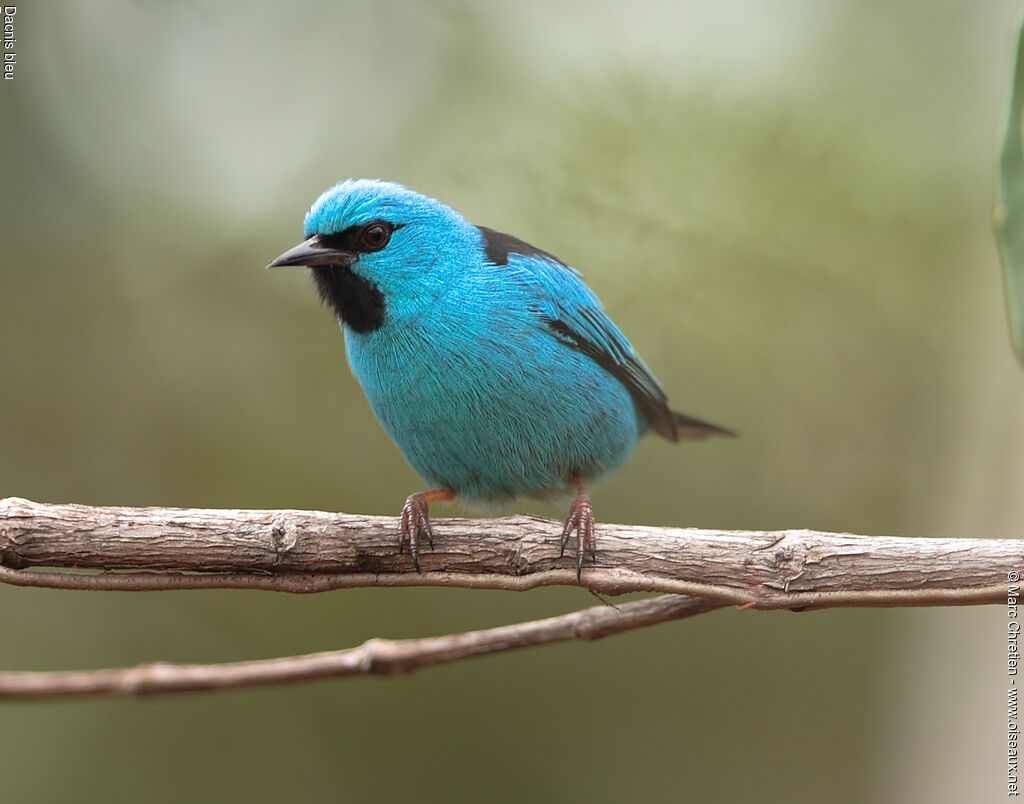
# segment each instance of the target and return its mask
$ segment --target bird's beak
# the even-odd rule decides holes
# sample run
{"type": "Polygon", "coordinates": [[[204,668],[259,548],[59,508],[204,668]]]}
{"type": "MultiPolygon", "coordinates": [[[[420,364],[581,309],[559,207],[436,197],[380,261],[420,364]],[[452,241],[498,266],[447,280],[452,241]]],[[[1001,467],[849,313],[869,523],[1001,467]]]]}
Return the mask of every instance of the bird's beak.
{"type": "Polygon", "coordinates": [[[268,264],[267,268],[294,266],[349,265],[356,257],[355,253],[331,248],[326,246],[314,235],[302,243],[287,251],[268,264]]]}

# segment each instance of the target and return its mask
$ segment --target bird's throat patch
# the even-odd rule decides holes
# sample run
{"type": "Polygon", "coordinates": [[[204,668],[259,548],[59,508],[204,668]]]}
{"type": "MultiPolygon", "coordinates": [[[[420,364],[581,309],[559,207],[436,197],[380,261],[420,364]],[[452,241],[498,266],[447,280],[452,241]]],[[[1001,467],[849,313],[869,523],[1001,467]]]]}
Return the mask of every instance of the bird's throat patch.
{"type": "Polygon", "coordinates": [[[348,266],[312,266],[311,271],[318,294],[344,324],[354,331],[361,334],[373,331],[381,327],[384,321],[385,307],[384,296],[376,285],[357,275],[348,266]]]}

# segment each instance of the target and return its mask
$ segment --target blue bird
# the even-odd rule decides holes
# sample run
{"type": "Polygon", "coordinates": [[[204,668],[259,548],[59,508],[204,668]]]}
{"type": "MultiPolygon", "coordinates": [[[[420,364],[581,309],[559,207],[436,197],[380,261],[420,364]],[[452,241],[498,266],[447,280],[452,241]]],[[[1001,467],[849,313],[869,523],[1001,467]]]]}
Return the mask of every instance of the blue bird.
{"type": "Polygon", "coordinates": [[[410,494],[400,516],[399,551],[407,540],[417,571],[421,537],[433,547],[429,503],[456,498],[493,503],[523,496],[545,499],[576,490],[561,536],[562,553],[571,534],[576,533],[578,579],[586,551],[596,560],[593,510],[584,485],[623,464],[641,436],[651,431],[670,441],[733,433],[670,409],[665,392],[576,271],[551,254],[510,235],[472,224],[445,204],[392,182],[350,178],[323,192],[304,217],[305,241],[274,260],[268,267],[308,266],[319,295],[336,316],[344,333],[349,363],[379,421],[431,490],[410,494]]]}

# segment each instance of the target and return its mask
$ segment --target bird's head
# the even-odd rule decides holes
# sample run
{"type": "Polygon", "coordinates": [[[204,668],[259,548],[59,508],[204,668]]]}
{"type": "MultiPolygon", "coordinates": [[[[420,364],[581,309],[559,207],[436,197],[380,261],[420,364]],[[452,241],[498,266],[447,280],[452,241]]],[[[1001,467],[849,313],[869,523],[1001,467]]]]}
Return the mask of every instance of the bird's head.
{"type": "Polygon", "coordinates": [[[357,332],[369,332],[382,326],[386,319],[409,317],[441,295],[458,271],[480,250],[480,232],[458,213],[442,203],[394,183],[369,179],[348,179],[323,192],[305,216],[305,241],[278,257],[268,267],[309,266],[320,295],[347,327],[357,332]]]}

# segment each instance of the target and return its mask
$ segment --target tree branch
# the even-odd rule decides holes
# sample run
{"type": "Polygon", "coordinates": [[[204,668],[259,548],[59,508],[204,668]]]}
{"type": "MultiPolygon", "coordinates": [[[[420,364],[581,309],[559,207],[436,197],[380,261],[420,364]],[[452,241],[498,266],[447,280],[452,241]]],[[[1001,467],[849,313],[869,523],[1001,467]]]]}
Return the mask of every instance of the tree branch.
{"type": "MultiPolygon", "coordinates": [[[[185,691],[286,682],[359,673],[401,673],[435,663],[565,639],[597,637],[702,613],[733,603],[744,608],[801,610],[843,606],[915,606],[989,604],[1007,599],[1007,578],[1024,566],[1024,541],[874,537],[795,530],[771,532],[642,527],[599,524],[599,566],[585,568],[582,585],[595,592],[611,594],[640,591],[669,592],[663,597],[476,632],[407,641],[373,640],[352,650],[215,666],[171,665],[63,673],[0,673],[0,697],[185,691]]],[[[98,507],[40,504],[17,498],[0,499],[0,581],[13,585],[71,589],[144,591],[161,589],[240,588],[306,593],[359,586],[448,586],[513,590],[577,583],[573,557],[558,557],[558,523],[524,515],[500,519],[452,519],[435,521],[435,550],[422,555],[423,574],[414,571],[410,557],[398,553],[394,518],[284,510],[279,511],[98,507]],[[72,571],[37,571],[38,566],[72,571]]]]}
{"type": "MultiPolygon", "coordinates": [[[[558,557],[558,523],[525,515],[496,519],[435,520],[435,549],[422,555],[423,574],[414,571],[410,557],[397,551],[394,518],[298,511],[99,507],[41,504],[17,498],[0,499],[0,580],[15,585],[76,589],[141,591],[162,589],[241,588],[307,593],[362,586],[440,586],[513,590],[576,584],[573,557],[558,557]],[[100,570],[105,574],[23,571],[35,567],[100,570]]],[[[847,606],[954,605],[995,603],[1005,597],[1006,573],[1024,565],[1024,541],[874,537],[808,531],[722,531],[599,524],[599,565],[585,568],[582,585],[596,592],[610,594],[643,591],[684,594],[763,609],[847,606]]]]}

